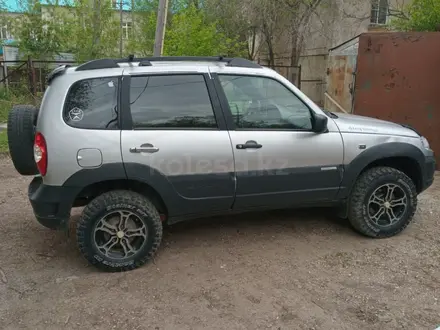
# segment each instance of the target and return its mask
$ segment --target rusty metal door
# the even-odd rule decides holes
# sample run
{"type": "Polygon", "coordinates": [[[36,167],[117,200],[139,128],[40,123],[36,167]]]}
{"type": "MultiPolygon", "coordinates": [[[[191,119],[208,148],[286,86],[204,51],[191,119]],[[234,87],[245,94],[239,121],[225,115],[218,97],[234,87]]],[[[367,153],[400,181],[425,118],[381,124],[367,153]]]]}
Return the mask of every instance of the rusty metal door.
{"type": "Polygon", "coordinates": [[[353,98],[356,64],[359,38],[354,38],[330,50],[328,60],[327,83],[327,90],[325,94],[325,108],[332,111],[339,111],[351,113],[353,108],[353,98]]]}
{"type": "Polygon", "coordinates": [[[416,129],[428,139],[436,155],[438,165],[440,161],[440,136],[438,132],[440,125],[440,33],[436,32],[427,33],[368,33],[360,36],[357,64],[357,75],[355,88],[354,113],[410,125],[416,129]]]}

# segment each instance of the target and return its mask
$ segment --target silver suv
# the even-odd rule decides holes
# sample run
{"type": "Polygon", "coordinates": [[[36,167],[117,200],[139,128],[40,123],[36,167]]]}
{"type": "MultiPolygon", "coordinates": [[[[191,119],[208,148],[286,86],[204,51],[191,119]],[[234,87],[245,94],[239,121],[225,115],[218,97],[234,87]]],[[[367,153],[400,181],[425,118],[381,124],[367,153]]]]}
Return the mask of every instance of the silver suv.
{"type": "Polygon", "coordinates": [[[39,110],[30,106],[15,106],[10,113],[8,130],[11,156],[18,173],[35,176],[29,187],[29,198],[37,220],[44,226],[55,229],[67,227],[72,207],[85,206],[77,226],[77,237],[80,250],[90,263],[102,269],[112,271],[130,270],[142,265],[152,258],[162,240],[162,226],[191,218],[247,211],[315,206],[333,206],[341,217],[348,218],[355,230],[367,236],[379,238],[396,235],[407,227],[416,211],[418,195],[432,184],[436,160],[426,139],[409,127],[376,119],[324,111],[287,80],[272,70],[243,59],[215,57],[167,57],[136,59],[132,57],[123,60],[105,59],[92,61],[76,67],[59,67],[50,74],[47,88],[39,110]]]}

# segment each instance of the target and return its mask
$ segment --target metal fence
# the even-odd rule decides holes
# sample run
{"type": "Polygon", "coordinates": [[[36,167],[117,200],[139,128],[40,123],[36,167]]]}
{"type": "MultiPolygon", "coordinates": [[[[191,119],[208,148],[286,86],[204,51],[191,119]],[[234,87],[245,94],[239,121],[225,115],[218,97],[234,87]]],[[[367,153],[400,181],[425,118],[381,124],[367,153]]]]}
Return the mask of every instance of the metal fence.
{"type": "MultiPolygon", "coordinates": [[[[46,76],[57,66],[67,64],[74,65],[78,63],[71,61],[49,61],[33,60],[30,57],[26,60],[18,61],[0,61],[0,87],[8,88],[12,88],[26,85],[32,95],[44,92],[46,85],[46,76]]],[[[292,66],[276,65],[270,67],[301,89],[301,66],[292,66]]],[[[267,66],[259,61],[259,64],[267,66]]]]}
{"type": "Polygon", "coordinates": [[[75,64],[75,62],[65,61],[34,61],[30,58],[25,61],[0,61],[0,87],[9,88],[13,88],[22,87],[23,85],[27,86],[30,92],[34,96],[45,91],[46,85],[46,77],[56,66],[67,64],[75,64]]]}

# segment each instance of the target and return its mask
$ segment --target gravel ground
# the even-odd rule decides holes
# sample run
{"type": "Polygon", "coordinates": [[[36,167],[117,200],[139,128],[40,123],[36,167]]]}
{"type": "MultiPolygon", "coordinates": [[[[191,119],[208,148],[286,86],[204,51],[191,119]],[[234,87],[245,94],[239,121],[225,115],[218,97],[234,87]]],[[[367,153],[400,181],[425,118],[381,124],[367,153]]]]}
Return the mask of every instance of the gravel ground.
{"type": "MultiPolygon", "coordinates": [[[[440,197],[440,180],[419,198],[419,210],[414,223],[400,235],[391,239],[375,240],[359,236],[344,222],[328,216],[328,210],[272,212],[201,220],[176,225],[165,231],[163,243],[155,262],[131,272],[114,274],[102,273],[87,265],[77,250],[74,235],[45,229],[35,221],[26,194],[29,179],[16,174],[9,160],[0,159],[0,212],[2,216],[0,230],[0,329],[203,329],[434,329],[440,322],[440,208],[437,203],[440,197]]],[[[72,213],[72,227],[78,218],[80,209],[72,213]]]]}

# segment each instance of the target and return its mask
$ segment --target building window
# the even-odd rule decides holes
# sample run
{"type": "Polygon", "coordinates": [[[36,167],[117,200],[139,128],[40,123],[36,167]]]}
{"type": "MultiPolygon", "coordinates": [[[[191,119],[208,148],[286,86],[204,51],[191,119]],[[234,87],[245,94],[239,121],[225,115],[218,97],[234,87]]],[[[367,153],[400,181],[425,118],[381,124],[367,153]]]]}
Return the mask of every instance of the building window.
{"type": "Polygon", "coordinates": [[[5,26],[0,26],[0,40],[6,39],[10,39],[11,37],[8,31],[8,29],[7,25],[3,25],[5,26]]]}
{"type": "Polygon", "coordinates": [[[130,35],[131,37],[132,27],[132,22],[123,22],[122,27],[122,31],[123,39],[129,39],[130,35]]]}
{"type": "Polygon", "coordinates": [[[371,17],[370,22],[373,24],[377,24],[382,25],[387,23],[388,14],[389,8],[388,0],[372,0],[371,15],[371,17]]]}

